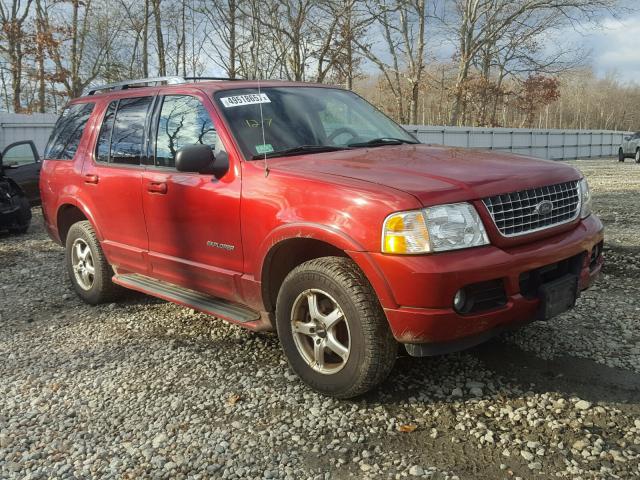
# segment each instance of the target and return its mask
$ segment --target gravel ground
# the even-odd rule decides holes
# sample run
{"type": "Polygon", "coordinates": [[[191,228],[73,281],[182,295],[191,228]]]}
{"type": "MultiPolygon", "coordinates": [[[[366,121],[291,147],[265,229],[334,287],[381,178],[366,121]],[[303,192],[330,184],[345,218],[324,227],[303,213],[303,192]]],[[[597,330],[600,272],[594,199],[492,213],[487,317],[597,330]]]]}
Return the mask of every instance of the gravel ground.
{"type": "Polygon", "coordinates": [[[554,478],[591,479],[640,477],[640,285],[640,165],[603,160],[575,162],[588,175],[595,197],[595,209],[607,226],[606,269],[596,287],[583,295],[576,310],[550,322],[536,324],[464,353],[426,359],[400,358],[389,380],[380,389],[356,401],[338,401],[322,397],[306,389],[289,370],[274,335],[257,335],[178,306],[133,293],[121,303],[89,308],[70,290],[63,267],[63,251],[45,235],[38,210],[27,236],[0,238],[0,478],[264,478],[317,479],[364,478],[505,479],[554,478]]]}

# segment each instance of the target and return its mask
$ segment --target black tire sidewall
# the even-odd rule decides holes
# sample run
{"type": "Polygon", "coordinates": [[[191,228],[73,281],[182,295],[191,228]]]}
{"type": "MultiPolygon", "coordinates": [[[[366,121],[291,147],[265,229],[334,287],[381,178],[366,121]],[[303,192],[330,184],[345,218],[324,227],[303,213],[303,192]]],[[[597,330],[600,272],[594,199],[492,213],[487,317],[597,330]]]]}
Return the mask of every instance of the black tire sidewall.
{"type": "Polygon", "coordinates": [[[620,162],[624,162],[625,158],[624,153],[622,149],[619,149],[618,156],[618,161],[620,162]]]}
{"type": "Polygon", "coordinates": [[[92,304],[97,304],[103,302],[103,292],[105,287],[103,283],[104,274],[102,270],[104,267],[99,260],[102,257],[100,247],[95,240],[93,235],[87,230],[91,228],[84,222],[80,222],[71,226],[67,235],[65,253],[65,262],[70,280],[77,294],[86,302],[92,304]],[[74,241],[79,238],[83,239],[90,248],[93,260],[94,272],[94,279],[92,287],[88,290],[83,289],[77,282],[73,271],[71,251],[74,241]]]}
{"type": "Polygon", "coordinates": [[[20,208],[18,216],[18,220],[15,226],[10,228],[10,231],[15,233],[22,234],[27,232],[31,222],[32,216],[31,207],[29,201],[26,197],[22,196],[19,198],[20,208]]]}
{"type": "Polygon", "coordinates": [[[278,298],[276,319],[279,338],[290,366],[303,380],[313,388],[327,394],[339,396],[342,392],[346,392],[353,384],[354,379],[360,377],[363,366],[366,343],[360,320],[360,312],[348,293],[346,288],[324,273],[316,271],[300,271],[287,278],[283,284],[278,298]],[[350,353],[346,365],[339,371],[334,374],[324,374],[314,371],[301,356],[294,342],[290,318],[294,300],[304,291],[312,288],[323,290],[336,301],[344,313],[350,334],[350,353]]]}

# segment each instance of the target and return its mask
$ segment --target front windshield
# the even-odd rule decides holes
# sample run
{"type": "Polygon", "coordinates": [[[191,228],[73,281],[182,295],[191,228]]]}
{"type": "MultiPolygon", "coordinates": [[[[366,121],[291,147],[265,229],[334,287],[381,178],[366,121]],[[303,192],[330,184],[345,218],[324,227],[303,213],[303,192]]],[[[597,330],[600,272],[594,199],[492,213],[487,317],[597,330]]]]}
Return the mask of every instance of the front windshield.
{"type": "Polygon", "coordinates": [[[215,98],[246,158],[258,158],[263,155],[274,156],[296,153],[310,153],[368,146],[380,146],[403,143],[417,143],[416,139],[374,107],[352,92],[338,89],[317,87],[265,87],[258,92],[258,88],[247,88],[221,91],[216,94],[215,98]]]}

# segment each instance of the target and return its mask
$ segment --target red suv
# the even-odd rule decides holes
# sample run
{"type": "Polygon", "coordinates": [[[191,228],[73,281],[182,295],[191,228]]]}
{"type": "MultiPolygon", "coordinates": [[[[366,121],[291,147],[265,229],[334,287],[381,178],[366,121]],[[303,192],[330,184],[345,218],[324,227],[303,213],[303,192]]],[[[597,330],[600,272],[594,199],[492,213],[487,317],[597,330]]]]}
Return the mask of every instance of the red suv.
{"type": "Polygon", "coordinates": [[[592,212],[588,184],[577,169],[562,164],[510,155],[424,145],[356,94],[329,86],[297,83],[187,79],[167,77],[102,86],[71,102],[62,113],[46,150],[40,184],[46,226],[51,236],[66,248],[66,263],[73,286],[81,298],[92,304],[114,300],[122,286],[194,308],[253,330],[276,330],[291,368],[313,389],[341,398],[357,396],[379,384],[391,371],[400,343],[413,357],[439,354],[471,347],[502,331],[552,317],[572,307],[602,268],[603,225],[592,212]]]}

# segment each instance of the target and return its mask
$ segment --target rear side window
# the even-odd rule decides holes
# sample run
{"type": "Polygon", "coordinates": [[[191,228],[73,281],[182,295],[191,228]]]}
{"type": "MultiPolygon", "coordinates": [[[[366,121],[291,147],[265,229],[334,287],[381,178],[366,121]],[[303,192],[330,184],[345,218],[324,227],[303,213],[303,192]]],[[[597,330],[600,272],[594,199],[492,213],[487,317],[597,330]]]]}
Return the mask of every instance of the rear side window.
{"type": "Polygon", "coordinates": [[[122,99],[109,105],[103,121],[96,149],[96,154],[98,161],[120,164],[137,165],[141,163],[148,111],[152,101],[152,97],[137,97],[139,98],[122,99]]]}
{"type": "Polygon", "coordinates": [[[103,162],[109,162],[111,135],[113,128],[113,123],[118,102],[116,101],[110,103],[105,114],[99,135],[96,156],[98,161],[103,162]]]}
{"type": "Polygon", "coordinates": [[[44,158],[62,160],[72,160],[78,148],[86,124],[89,119],[94,107],[94,103],[82,103],[72,105],[64,109],[55,126],[45,150],[44,158]]]}

